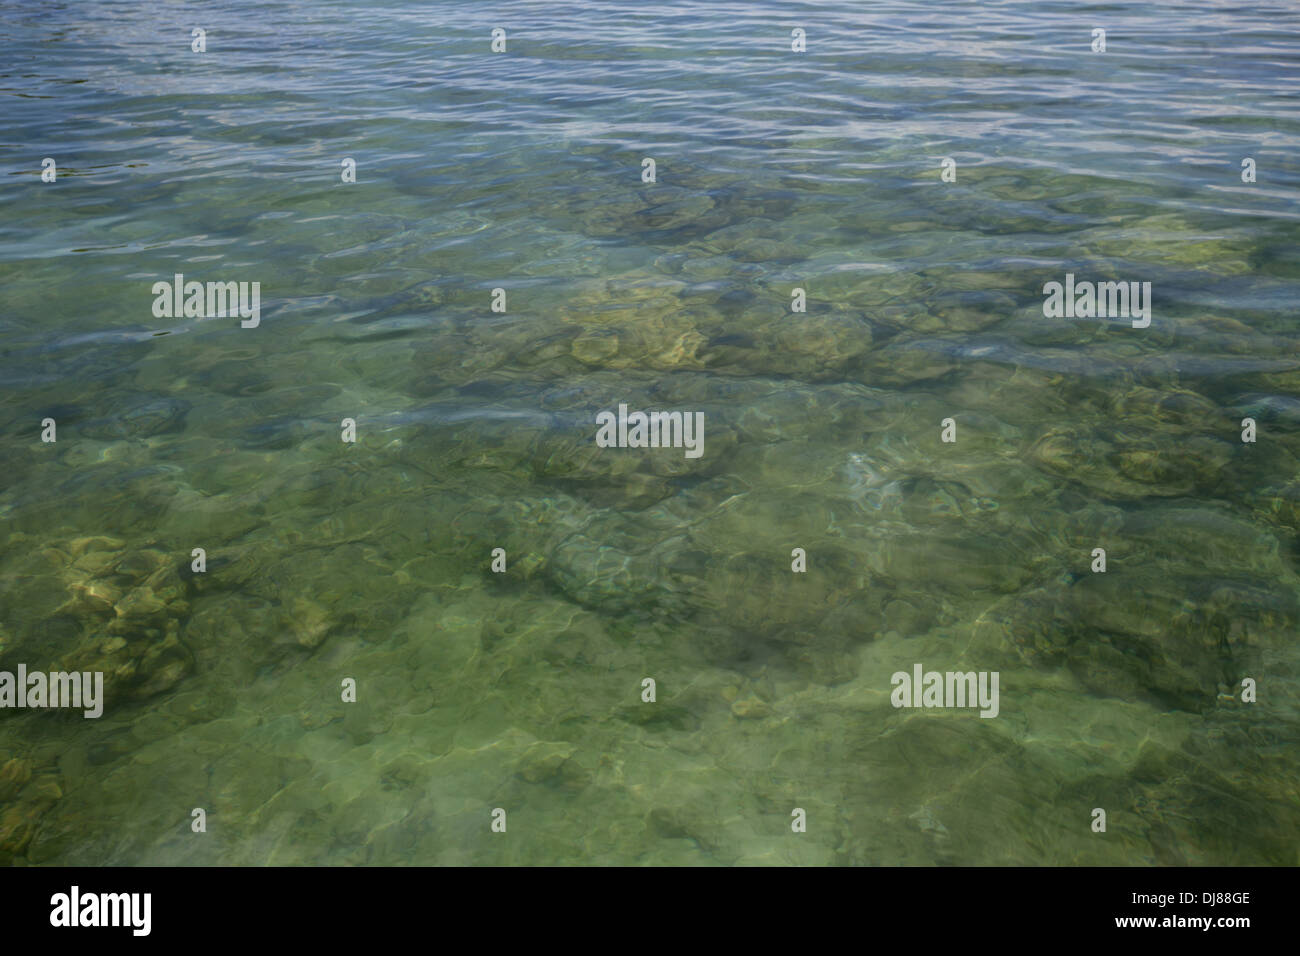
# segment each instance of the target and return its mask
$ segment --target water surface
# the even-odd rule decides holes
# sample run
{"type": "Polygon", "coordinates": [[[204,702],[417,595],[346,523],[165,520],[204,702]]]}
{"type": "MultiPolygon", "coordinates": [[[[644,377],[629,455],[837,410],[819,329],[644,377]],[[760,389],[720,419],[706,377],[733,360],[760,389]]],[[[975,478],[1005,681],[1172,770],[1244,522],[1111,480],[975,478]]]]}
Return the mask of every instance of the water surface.
{"type": "Polygon", "coordinates": [[[110,694],[104,717],[0,710],[0,861],[16,864],[1294,864],[1298,861],[1300,356],[1297,350],[1300,19],[1293,4],[849,3],[222,3],[196,8],[128,3],[8,5],[0,16],[0,395],[0,668],[103,670],[110,694]],[[618,407],[705,413],[705,452],[597,448],[595,414],[618,407]],[[1044,318],[1042,287],[1065,277],[1152,283],[1152,321],[1044,318]],[[891,706],[891,674],[924,669],[1000,673],[1000,714],[891,706]],[[153,317],[153,282],[260,281],[262,321],[153,317]],[[58,182],[41,183],[42,158],[57,160],[58,182]],[[507,834],[489,831],[496,807],[508,811],[507,834]]]}

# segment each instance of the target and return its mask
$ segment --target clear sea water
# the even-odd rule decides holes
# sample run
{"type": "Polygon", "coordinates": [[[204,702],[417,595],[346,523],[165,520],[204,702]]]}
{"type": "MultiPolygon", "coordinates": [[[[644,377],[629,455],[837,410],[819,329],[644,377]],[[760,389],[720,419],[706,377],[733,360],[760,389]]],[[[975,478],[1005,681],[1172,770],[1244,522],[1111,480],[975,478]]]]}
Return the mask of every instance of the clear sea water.
{"type": "Polygon", "coordinates": [[[1300,9],[1293,3],[826,2],[678,3],[221,2],[206,4],[3,4],[0,20],[0,670],[101,670],[109,699],[98,721],[61,711],[0,710],[0,863],[37,864],[1284,864],[1300,863],[1300,550],[1300,163],[1300,9]],[[704,451],[597,448],[595,415],[619,407],[705,413],[704,451]],[[1151,282],[1151,320],[1045,318],[1043,285],[1077,280],[1151,282]],[[152,284],[185,280],[260,282],[261,320],[154,317],[152,284]],[[893,707],[891,674],[924,670],[999,674],[1000,710],[893,707]]]}

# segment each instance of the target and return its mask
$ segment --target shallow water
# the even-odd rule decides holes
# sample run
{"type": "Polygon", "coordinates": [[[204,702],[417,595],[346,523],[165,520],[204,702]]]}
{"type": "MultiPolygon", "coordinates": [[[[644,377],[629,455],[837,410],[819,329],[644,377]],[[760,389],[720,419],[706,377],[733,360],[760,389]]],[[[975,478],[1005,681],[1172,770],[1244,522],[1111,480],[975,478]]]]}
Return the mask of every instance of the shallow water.
{"type": "Polygon", "coordinates": [[[1300,292],[1300,16],[1292,4],[829,3],[671,4],[219,3],[201,11],[121,3],[7,9],[1,18],[0,428],[0,668],[102,670],[109,700],[99,720],[59,711],[0,710],[0,861],[16,864],[1296,864],[1299,843],[1300,365],[1294,307],[1300,292]],[[704,453],[597,447],[596,414],[619,407],[704,413],[704,453]],[[1043,286],[1065,278],[1151,282],[1152,320],[1045,318],[1043,286]],[[893,707],[891,674],[924,670],[999,673],[1000,710],[893,707]],[[260,281],[261,319],[154,317],[154,281],[260,281]],[[190,52],[194,26],[207,30],[207,52],[190,52]]]}

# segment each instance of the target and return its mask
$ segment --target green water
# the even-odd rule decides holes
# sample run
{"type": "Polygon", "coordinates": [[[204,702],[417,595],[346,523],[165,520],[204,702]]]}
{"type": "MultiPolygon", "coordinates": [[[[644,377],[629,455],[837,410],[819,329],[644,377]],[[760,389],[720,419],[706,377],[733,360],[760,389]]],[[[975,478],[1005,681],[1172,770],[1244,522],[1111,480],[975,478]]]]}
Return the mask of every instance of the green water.
{"type": "Polygon", "coordinates": [[[1177,15],[1123,3],[1098,14],[1065,4],[679,5],[634,13],[616,4],[459,6],[396,1],[380,6],[220,3],[199,13],[114,3],[4,16],[0,257],[0,669],[103,671],[105,714],[0,709],[0,863],[47,864],[881,864],[1296,865],[1300,833],[1300,551],[1300,354],[1297,350],[1300,40],[1294,8],[1178,4],[1177,15]],[[1151,282],[1152,323],[1044,317],[1043,285],[1065,278],[1151,282]],[[596,414],[619,407],[704,413],[704,451],[597,447],[596,414]],[[154,317],[153,283],[186,280],[261,282],[261,320],[154,317]],[[1000,709],[893,707],[891,674],[924,670],[999,673],[1000,709]],[[1111,28],[1107,54],[1088,50],[1094,24],[1111,28]],[[190,52],[194,25],[208,29],[208,52],[190,52]],[[791,28],[807,29],[808,53],[790,51],[791,28]],[[489,51],[492,27],[508,30],[507,52],[489,51]],[[57,182],[40,182],[43,157],[58,160],[57,182]],[[1258,182],[1241,181],[1241,158],[1258,161],[1258,182]]]}

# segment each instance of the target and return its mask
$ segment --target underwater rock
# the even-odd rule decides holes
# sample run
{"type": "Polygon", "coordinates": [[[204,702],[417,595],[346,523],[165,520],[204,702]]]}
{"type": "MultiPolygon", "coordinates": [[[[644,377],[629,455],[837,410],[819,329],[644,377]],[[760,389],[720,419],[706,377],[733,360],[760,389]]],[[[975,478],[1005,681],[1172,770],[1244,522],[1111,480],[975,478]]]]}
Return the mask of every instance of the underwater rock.
{"type": "Polygon", "coordinates": [[[189,674],[193,667],[193,657],[189,649],[180,642],[174,629],[170,629],[163,640],[148,645],[136,664],[132,683],[126,693],[131,699],[140,700],[154,696],[177,685],[189,674]]]}
{"type": "Polygon", "coordinates": [[[652,549],[638,553],[621,551],[607,543],[605,537],[575,534],[566,538],[552,549],[547,558],[546,569],[547,577],[576,602],[589,607],[620,610],[658,606],[669,597],[656,584],[656,558],[652,549]]]}
{"type": "Polygon", "coordinates": [[[21,650],[24,662],[34,669],[104,672],[105,699],[141,699],[173,685],[188,673],[191,659],[177,638],[180,623],[189,613],[188,592],[172,556],[147,544],[132,549],[121,539],[102,535],[52,542],[43,555],[53,567],[53,575],[41,579],[51,601],[31,603],[14,640],[13,651],[21,650]],[[53,608],[48,605],[61,596],[63,601],[53,608]]]}
{"type": "Polygon", "coordinates": [[[810,382],[840,379],[853,376],[871,352],[873,343],[873,326],[861,316],[839,313],[815,312],[785,315],[778,312],[772,315],[756,314],[752,311],[745,316],[743,330],[729,323],[713,330],[698,352],[710,370],[730,375],[759,376],[773,375],[810,382]]]}
{"type": "Polygon", "coordinates": [[[332,616],[327,609],[317,602],[309,598],[301,596],[294,599],[291,613],[289,617],[290,627],[297,643],[302,646],[311,649],[320,645],[333,626],[332,616]]]}
{"type": "Polygon", "coordinates": [[[928,540],[916,534],[888,537],[878,542],[867,559],[870,567],[885,579],[919,585],[928,581],[935,587],[956,592],[966,597],[985,592],[1009,593],[1017,590],[1034,577],[1040,563],[1048,559],[1032,547],[1026,547],[1030,536],[1021,534],[1019,542],[977,534],[962,534],[940,541],[928,540]]]}
{"type": "MultiPolygon", "coordinates": [[[[866,587],[865,561],[840,545],[808,543],[816,552],[817,574],[792,573],[789,546],[775,545],[763,552],[753,551],[754,535],[744,522],[734,523],[726,511],[695,522],[696,527],[685,530],[678,513],[692,508],[675,497],[634,516],[583,505],[550,515],[536,507],[518,524],[535,528],[537,535],[514,543],[511,548],[545,555],[541,574],[571,601],[605,615],[641,614],[669,622],[690,622],[695,632],[694,646],[709,660],[726,661],[749,656],[767,645],[791,648],[799,667],[826,670],[819,659],[840,656],[847,647],[874,634],[881,591],[866,587]],[[819,626],[830,615],[837,615],[837,634],[818,639],[819,626]],[[796,650],[816,646],[816,654],[796,650]]],[[[844,671],[842,660],[826,673],[844,671]]],[[[707,487],[699,494],[707,498],[713,494],[707,487]]]]}
{"type": "Polygon", "coordinates": [[[895,388],[919,382],[939,379],[956,371],[961,365],[954,356],[946,352],[901,341],[891,341],[883,348],[869,354],[865,359],[860,373],[863,383],[876,388],[895,388]]]}
{"type": "Polygon", "coordinates": [[[1211,493],[1222,480],[1224,467],[1232,458],[1232,447],[1226,441],[1204,436],[1184,436],[1176,443],[1149,438],[1143,434],[1119,428],[1090,428],[1071,425],[1054,427],[1038,439],[1027,451],[1028,460],[1043,470],[1057,477],[1078,482],[1104,495],[1121,497],[1182,496],[1196,492],[1211,493]]]}
{"type": "Polygon", "coordinates": [[[751,695],[733,701],[730,708],[733,715],[740,719],[763,719],[771,715],[771,707],[767,702],[756,696],[751,695]]]}
{"type": "Polygon", "coordinates": [[[583,326],[571,347],[573,356],[590,367],[617,369],[652,369],[703,368],[703,363],[697,354],[706,341],[677,296],[682,284],[663,280],[652,282],[621,277],[577,293],[566,301],[558,313],[561,322],[583,326]]]}
{"type": "Polygon", "coordinates": [[[1139,566],[1100,574],[1087,574],[1072,582],[1055,582],[1031,591],[1010,595],[990,608],[977,620],[972,633],[981,645],[1006,649],[1037,668],[1050,670],[1065,666],[1092,694],[1152,702],[1194,712],[1213,710],[1219,685],[1237,686],[1240,676],[1256,672],[1268,652],[1282,649],[1283,635],[1293,631],[1299,618],[1296,597],[1245,582],[1157,567],[1139,566]]]}
{"type": "Polygon", "coordinates": [[[31,777],[32,773],[30,762],[21,758],[13,757],[0,765],[0,804],[8,803],[21,791],[31,777]]]}
{"type": "Polygon", "coordinates": [[[42,774],[32,778],[17,796],[0,813],[0,865],[11,862],[12,857],[24,854],[39,828],[42,818],[63,796],[58,774],[42,774]]]}
{"type": "Polygon", "coordinates": [[[706,850],[717,851],[723,843],[722,827],[704,810],[697,804],[689,806],[653,809],[647,816],[647,829],[655,839],[684,839],[693,841],[706,850]]]}
{"type": "Polygon", "coordinates": [[[575,746],[562,742],[538,741],[527,748],[518,758],[515,769],[516,774],[529,783],[560,783],[567,789],[581,789],[591,776],[572,758],[577,751],[575,746]]]}
{"type": "Polygon", "coordinates": [[[651,242],[658,233],[678,235],[688,230],[703,232],[716,227],[725,221],[712,213],[714,203],[708,195],[668,182],[666,172],[661,172],[659,182],[652,185],[632,185],[625,191],[584,189],[571,196],[562,193],[552,209],[565,223],[564,231],[571,232],[576,224],[583,234],[595,237],[616,237],[625,242],[630,234],[651,242]]]}
{"type": "Polygon", "coordinates": [[[708,231],[721,221],[722,217],[712,213],[714,206],[712,198],[707,195],[680,188],[670,190],[657,185],[654,192],[645,194],[646,199],[654,198],[658,201],[636,211],[625,225],[633,231],[644,236],[648,233],[663,232],[678,241],[687,236],[708,231]]]}
{"type": "Polygon", "coordinates": [[[78,426],[79,433],[88,437],[106,441],[115,441],[127,439],[139,439],[180,430],[191,406],[188,401],[171,397],[161,396],[136,402],[118,413],[78,426]]]}
{"type": "Polygon", "coordinates": [[[587,330],[572,341],[572,352],[574,357],[585,364],[595,366],[603,366],[619,352],[619,337],[617,332],[607,329],[587,330]]]}
{"type": "Polygon", "coordinates": [[[1300,479],[1253,491],[1249,495],[1250,503],[1257,513],[1267,521],[1294,534],[1300,534],[1300,479]]]}
{"type": "Polygon", "coordinates": [[[782,223],[763,218],[753,218],[713,231],[688,246],[686,250],[693,253],[700,249],[706,256],[724,256],[740,263],[766,263],[798,262],[806,258],[806,247],[792,241],[782,223]]]}
{"type": "Polygon", "coordinates": [[[1117,419],[1143,424],[1149,428],[1166,433],[1171,427],[1192,434],[1201,432],[1223,414],[1215,403],[1198,393],[1178,387],[1154,388],[1136,385],[1114,393],[1109,393],[1107,414],[1117,419]]]}
{"type": "Polygon", "coordinates": [[[978,332],[1002,324],[1017,307],[1017,301],[1007,293],[993,290],[959,291],[932,292],[906,316],[896,313],[886,313],[889,323],[912,333],[924,335],[958,332],[978,332]]]}

